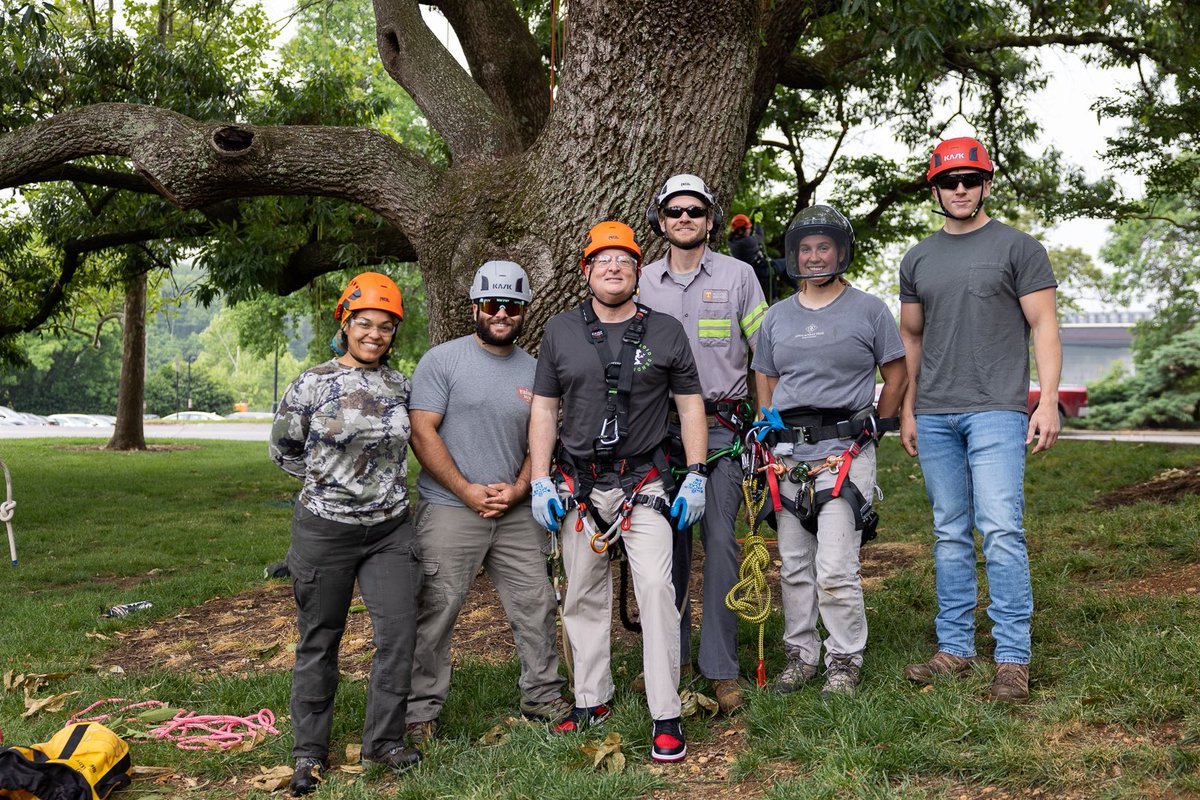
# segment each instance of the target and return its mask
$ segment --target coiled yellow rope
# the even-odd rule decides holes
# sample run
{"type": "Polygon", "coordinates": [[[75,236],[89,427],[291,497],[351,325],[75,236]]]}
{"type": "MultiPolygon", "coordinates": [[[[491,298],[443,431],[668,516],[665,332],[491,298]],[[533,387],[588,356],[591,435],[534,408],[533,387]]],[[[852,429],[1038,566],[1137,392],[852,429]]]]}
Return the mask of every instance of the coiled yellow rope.
{"type": "Polygon", "coordinates": [[[758,516],[770,493],[765,488],[760,492],[754,492],[755,480],[751,473],[744,480],[742,486],[750,533],[744,540],[739,571],[739,581],[734,585],[725,598],[725,605],[740,618],[758,626],[758,658],[757,683],[760,688],[766,684],[765,673],[764,640],[765,622],[771,612],[771,593],[766,574],[770,561],[770,555],[763,537],[759,532],[758,516]]]}

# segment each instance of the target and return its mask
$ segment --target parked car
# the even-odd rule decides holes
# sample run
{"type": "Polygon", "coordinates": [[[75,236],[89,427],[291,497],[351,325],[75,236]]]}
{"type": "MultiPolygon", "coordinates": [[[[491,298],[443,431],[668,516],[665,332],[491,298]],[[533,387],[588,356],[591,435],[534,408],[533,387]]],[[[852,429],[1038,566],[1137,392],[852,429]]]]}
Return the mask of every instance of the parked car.
{"type": "Polygon", "coordinates": [[[222,421],[225,419],[217,414],[211,412],[191,410],[177,412],[163,416],[162,419],[166,421],[222,421]]]}
{"type": "Polygon", "coordinates": [[[23,414],[5,406],[0,406],[0,424],[10,425],[13,426],[30,424],[23,414]]]}
{"type": "Polygon", "coordinates": [[[99,415],[76,413],[62,413],[49,415],[49,419],[58,421],[56,422],[63,426],[86,427],[113,427],[114,423],[99,415]]]}
{"type": "MultiPolygon", "coordinates": [[[[1085,417],[1088,413],[1087,386],[1060,386],[1058,397],[1058,405],[1061,417],[1085,417]]],[[[1032,414],[1040,400],[1041,394],[1040,385],[1031,382],[1028,398],[1028,413],[1032,414]]]]}
{"type": "Polygon", "coordinates": [[[272,420],[275,416],[269,412],[247,411],[238,411],[225,415],[224,419],[231,420],[272,420]]]}

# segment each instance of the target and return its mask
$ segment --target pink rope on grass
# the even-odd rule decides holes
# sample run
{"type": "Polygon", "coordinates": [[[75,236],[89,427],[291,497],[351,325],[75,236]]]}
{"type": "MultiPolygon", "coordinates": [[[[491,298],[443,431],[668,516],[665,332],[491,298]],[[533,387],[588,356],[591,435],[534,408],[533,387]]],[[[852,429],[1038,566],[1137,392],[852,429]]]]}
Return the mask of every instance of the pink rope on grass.
{"type": "Polygon", "coordinates": [[[260,732],[275,734],[280,732],[274,727],[275,717],[272,710],[263,708],[258,713],[245,717],[226,715],[198,715],[185,710],[180,712],[170,721],[149,731],[150,735],[158,739],[172,740],[178,748],[186,750],[201,750],[216,747],[223,749],[234,747],[260,732]]]}
{"type": "Polygon", "coordinates": [[[68,725],[80,722],[102,722],[123,713],[141,708],[155,708],[166,707],[165,703],[155,700],[149,700],[137,702],[131,701],[125,698],[110,698],[96,702],[84,709],[75,713],[67,722],[68,725]],[[103,705],[125,703],[125,705],[107,712],[89,717],[84,716],[103,705]]]}

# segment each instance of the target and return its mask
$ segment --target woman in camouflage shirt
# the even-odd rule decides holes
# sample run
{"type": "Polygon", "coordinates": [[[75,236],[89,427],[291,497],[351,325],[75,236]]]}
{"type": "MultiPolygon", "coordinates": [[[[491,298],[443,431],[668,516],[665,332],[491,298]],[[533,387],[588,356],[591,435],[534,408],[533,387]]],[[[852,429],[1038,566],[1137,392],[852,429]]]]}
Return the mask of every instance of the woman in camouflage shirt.
{"type": "Polygon", "coordinates": [[[296,765],[290,788],[294,795],[306,794],[317,788],[322,770],[328,769],[329,740],[338,675],[338,651],[356,580],[373,622],[375,651],[372,662],[362,743],[362,757],[400,770],[418,763],[421,753],[404,745],[406,711],[415,638],[415,602],[421,571],[409,510],[406,462],[411,429],[407,409],[411,386],[407,377],[385,364],[403,314],[401,292],[387,276],[365,272],[349,282],[334,312],[341,325],[331,344],[338,356],[303,373],[290,384],[276,413],[270,444],[271,457],[281,468],[304,481],[294,512],[287,562],[293,581],[300,635],[293,674],[291,710],[296,765]]]}

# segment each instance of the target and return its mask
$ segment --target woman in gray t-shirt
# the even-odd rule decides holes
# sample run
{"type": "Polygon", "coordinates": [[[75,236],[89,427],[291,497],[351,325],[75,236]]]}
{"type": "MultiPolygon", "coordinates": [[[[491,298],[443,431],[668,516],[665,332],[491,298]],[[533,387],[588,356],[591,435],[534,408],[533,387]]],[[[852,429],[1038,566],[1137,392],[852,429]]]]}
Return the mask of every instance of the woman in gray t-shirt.
{"type": "Polygon", "coordinates": [[[907,382],[904,353],[895,319],[882,301],[849,285],[842,276],[854,258],[854,231],[844,216],[829,206],[815,206],[799,213],[792,222],[785,237],[785,263],[790,274],[802,282],[799,292],[771,308],[764,317],[753,362],[759,399],[771,424],[766,440],[789,471],[805,462],[816,475],[801,483],[781,480],[781,490],[796,498],[800,513],[816,505],[815,516],[805,520],[785,510],[777,518],[785,628],[784,643],[789,663],[774,685],[777,692],[794,692],[817,675],[821,644],[817,630],[818,611],[828,633],[825,643],[826,680],[821,696],[854,694],[867,638],[867,627],[859,567],[863,503],[869,503],[875,491],[875,447],[869,443],[850,461],[848,480],[843,479],[837,497],[828,497],[846,464],[841,458],[855,436],[795,442],[795,427],[827,428],[872,410],[877,365],[884,378],[878,409],[880,417],[895,417],[907,382]]]}

